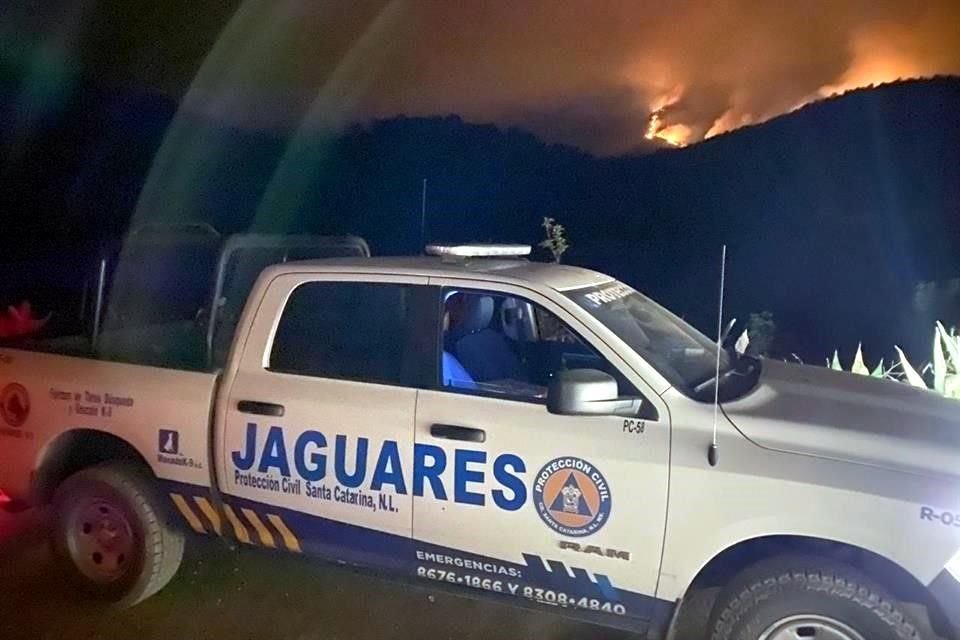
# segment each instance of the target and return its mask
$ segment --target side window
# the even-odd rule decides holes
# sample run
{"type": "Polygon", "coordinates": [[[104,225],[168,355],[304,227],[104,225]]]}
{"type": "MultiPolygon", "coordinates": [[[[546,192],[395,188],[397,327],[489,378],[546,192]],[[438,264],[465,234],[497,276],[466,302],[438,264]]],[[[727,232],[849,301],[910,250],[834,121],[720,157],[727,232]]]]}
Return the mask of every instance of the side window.
{"type": "Polygon", "coordinates": [[[556,342],[568,344],[576,344],[582,341],[574,333],[554,315],[547,311],[535,306],[534,311],[536,325],[540,340],[546,342],[556,342]]]}
{"type": "Polygon", "coordinates": [[[636,396],[640,393],[604,358],[552,313],[525,299],[493,292],[447,289],[443,295],[443,345],[441,363],[441,381],[444,388],[461,392],[500,396],[524,401],[543,402],[551,378],[560,370],[589,368],[603,370],[618,379],[621,396],[636,396]]]}
{"type": "Polygon", "coordinates": [[[421,386],[434,377],[431,355],[422,348],[423,330],[415,331],[424,309],[429,309],[432,317],[436,308],[423,303],[436,299],[425,286],[386,283],[341,282],[312,282],[300,286],[292,292],[281,317],[274,339],[269,361],[270,371],[309,376],[408,386],[421,386]]]}

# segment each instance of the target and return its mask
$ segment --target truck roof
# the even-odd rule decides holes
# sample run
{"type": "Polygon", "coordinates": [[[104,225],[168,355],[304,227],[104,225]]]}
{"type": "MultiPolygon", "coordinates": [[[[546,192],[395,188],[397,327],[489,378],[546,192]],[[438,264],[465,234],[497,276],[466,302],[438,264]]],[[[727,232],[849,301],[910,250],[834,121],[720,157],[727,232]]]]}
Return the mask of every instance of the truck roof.
{"type": "Polygon", "coordinates": [[[290,272],[292,265],[304,271],[406,275],[451,278],[467,278],[519,284],[535,284],[563,291],[604,284],[614,280],[610,276],[588,269],[552,263],[542,263],[519,259],[473,258],[452,260],[428,256],[413,257],[380,257],[372,258],[358,257],[311,260],[292,262],[270,268],[282,272],[290,272]]]}

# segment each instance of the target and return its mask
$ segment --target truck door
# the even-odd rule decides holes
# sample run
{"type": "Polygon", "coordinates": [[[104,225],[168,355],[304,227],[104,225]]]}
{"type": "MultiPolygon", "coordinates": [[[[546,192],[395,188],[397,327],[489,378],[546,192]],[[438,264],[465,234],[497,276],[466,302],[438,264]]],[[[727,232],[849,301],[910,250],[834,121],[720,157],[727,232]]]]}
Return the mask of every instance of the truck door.
{"type": "Polygon", "coordinates": [[[421,391],[417,402],[414,501],[414,534],[419,575],[558,605],[594,611],[599,616],[633,616],[642,620],[669,614],[670,604],[654,600],[660,566],[667,504],[669,437],[668,413],[662,402],[624,362],[574,317],[547,298],[524,289],[501,286],[492,289],[449,280],[444,283],[442,311],[443,345],[441,376],[433,390],[421,391]],[[644,398],[638,417],[552,415],[545,408],[546,387],[556,371],[581,368],[603,369],[618,380],[621,395],[644,398]]]}
{"type": "MultiPolygon", "coordinates": [[[[249,328],[246,335],[238,335],[218,410],[217,446],[219,479],[229,507],[226,514],[232,525],[238,521],[255,543],[320,553],[359,564],[381,564],[391,557],[398,536],[408,544],[412,526],[411,467],[404,462],[412,448],[416,388],[435,365],[417,340],[422,302],[427,296],[426,279],[314,274],[283,274],[267,285],[258,309],[253,304],[240,326],[249,328]]],[[[429,311],[435,317],[435,293],[429,311]]]]}

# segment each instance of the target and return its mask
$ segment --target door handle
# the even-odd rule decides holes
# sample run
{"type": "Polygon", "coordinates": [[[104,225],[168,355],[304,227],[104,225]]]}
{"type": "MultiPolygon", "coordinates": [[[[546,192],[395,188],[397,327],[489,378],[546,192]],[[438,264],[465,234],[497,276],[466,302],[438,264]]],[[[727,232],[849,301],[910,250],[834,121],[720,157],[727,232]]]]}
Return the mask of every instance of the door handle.
{"type": "Polygon", "coordinates": [[[461,426],[444,424],[433,424],[430,428],[430,432],[432,436],[439,438],[481,443],[485,442],[486,437],[485,430],[461,426]]]}
{"type": "Polygon", "coordinates": [[[248,400],[240,400],[237,404],[237,408],[240,412],[245,413],[275,417],[282,417],[285,412],[284,406],[272,403],[248,400]]]}

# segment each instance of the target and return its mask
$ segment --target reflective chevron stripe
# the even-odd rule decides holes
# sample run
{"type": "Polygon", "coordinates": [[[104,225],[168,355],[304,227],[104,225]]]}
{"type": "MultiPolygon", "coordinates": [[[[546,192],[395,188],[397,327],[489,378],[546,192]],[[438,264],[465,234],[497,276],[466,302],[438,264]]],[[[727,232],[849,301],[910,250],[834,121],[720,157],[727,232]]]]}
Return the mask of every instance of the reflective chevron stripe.
{"type": "Polygon", "coordinates": [[[296,537],[279,516],[274,514],[267,514],[266,517],[270,521],[280,534],[288,550],[300,553],[302,550],[296,537]]]}
{"type": "Polygon", "coordinates": [[[207,498],[200,496],[195,496],[194,501],[209,521],[218,535],[222,535],[221,519],[219,514],[210,503],[207,498]]]}
{"type": "Polygon", "coordinates": [[[230,504],[223,503],[221,513],[206,496],[198,495],[191,496],[193,501],[203,518],[199,517],[187,498],[178,493],[170,493],[171,498],[181,514],[193,530],[201,534],[209,533],[211,529],[218,535],[223,535],[224,531],[223,521],[225,517],[238,541],[245,544],[254,544],[258,543],[271,548],[276,548],[277,540],[271,528],[275,530],[287,550],[298,553],[303,552],[299,539],[279,515],[273,513],[259,514],[250,508],[240,508],[241,518],[230,504]],[[250,529],[256,532],[257,541],[253,540],[250,529]],[[205,524],[204,519],[210,524],[205,524]]]}
{"type": "Polygon", "coordinates": [[[249,544],[253,544],[246,527],[237,516],[229,504],[224,504],[224,511],[227,519],[230,523],[233,529],[235,537],[242,543],[249,544]]]}
{"type": "Polygon", "coordinates": [[[255,512],[247,508],[241,508],[242,513],[257,532],[261,543],[265,546],[272,548],[276,548],[276,544],[270,531],[260,519],[255,512]]]}
{"type": "Polygon", "coordinates": [[[171,493],[171,498],[181,514],[191,527],[198,533],[205,534],[206,530],[201,521],[194,512],[182,495],[175,493],[171,493]]]}

